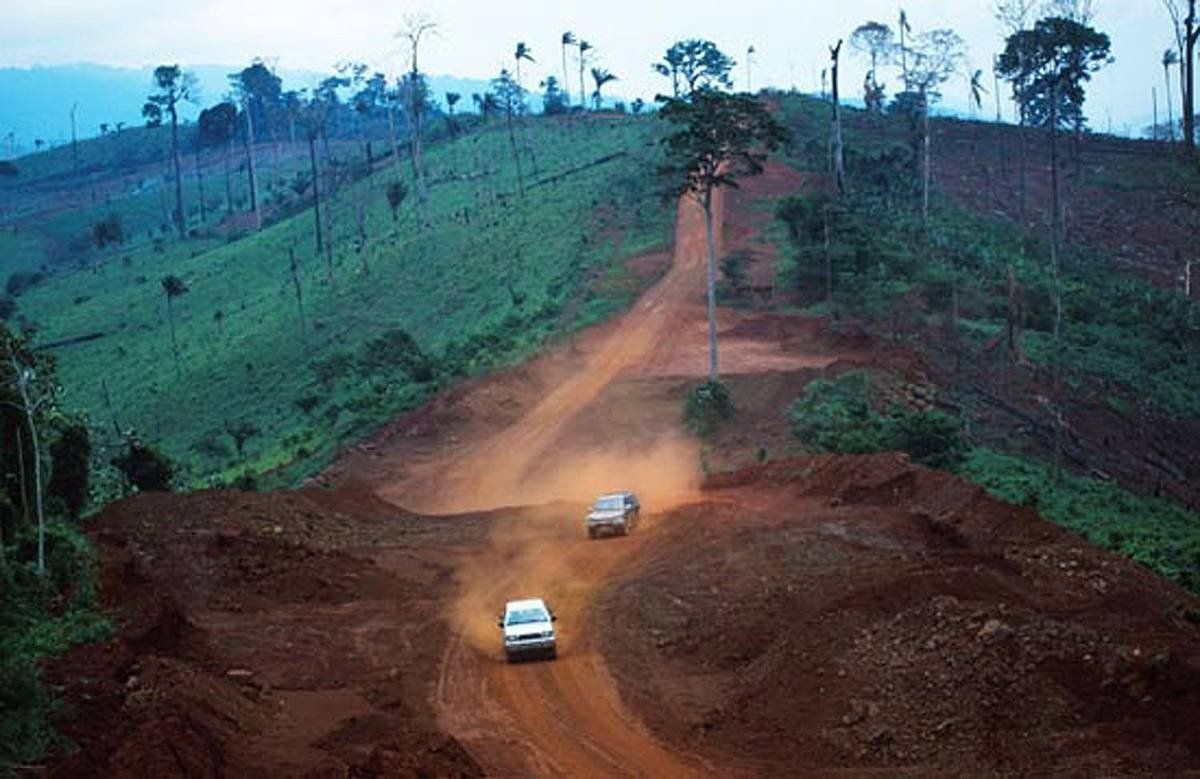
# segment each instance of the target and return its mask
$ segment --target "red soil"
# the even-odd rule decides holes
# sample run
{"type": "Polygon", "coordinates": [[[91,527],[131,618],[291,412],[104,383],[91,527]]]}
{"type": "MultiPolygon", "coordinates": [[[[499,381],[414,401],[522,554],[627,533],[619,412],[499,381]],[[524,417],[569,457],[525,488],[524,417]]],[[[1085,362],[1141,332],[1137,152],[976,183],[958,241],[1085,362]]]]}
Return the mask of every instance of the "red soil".
{"type": "MultiPolygon", "coordinates": [[[[1163,773],[1200,767],[1200,630],[1186,618],[1200,602],[1131,563],[1101,553],[1024,510],[999,503],[952,477],[916,468],[896,456],[783,459],[700,484],[700,446],[679,429],[680,400],[708,370],[701,280],[703,241],[697,212],[681,208],[672,270],[626,315],[524,365],[470,382],[405,416],[331,467],[324,486],[283,494],[147,495],[113,505],[91,523],[104,562],[104,593],[121,629],[110,644],[79,649],[52,670],[72,709],[65,728],[83,750],[54,769],[56,775],[614,775],[1057,772],[1083,774],[1163,773]],[[552,663],[504,664],[493,619],[506,598],[545,596],[559,616],[560,658],[552,663]],[[581,529],[582,501],[617,486],[639,490],[650,513],[642,529],[627,538],[589,542],[581,529]]],[[[897,349],[815,323],[746,311],[722,311],[723,363],[731,371],[740,421],[705,457],[736,463],[767,441],[773,455],[788,448],[783,406],[816,371],[885,360],[920,373],[919,361],[897,349]]]]}

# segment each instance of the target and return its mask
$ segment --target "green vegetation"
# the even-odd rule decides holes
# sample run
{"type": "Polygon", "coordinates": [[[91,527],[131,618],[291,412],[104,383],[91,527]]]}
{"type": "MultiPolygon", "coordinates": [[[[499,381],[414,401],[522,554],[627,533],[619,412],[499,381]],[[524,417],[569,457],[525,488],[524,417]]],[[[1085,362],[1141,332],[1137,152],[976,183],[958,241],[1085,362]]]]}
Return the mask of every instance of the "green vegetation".
{"type": "Polygon", "coordinates": [[[1200,593],[1200,524],[1196,515],[1168,501],[1138,496],[1110,482],[1067,474],[1056,482],[1051,467],[985,449],[975,449],[968,457],[958,472],[1003,500],[1031,507],[1047,518],[1076,532],[1097,546],[1128,556],[1195,593],[1200,593]]]}
{"type": "Polygon", "coordinates": [[[727,385],[720,381],[709,381],[694,388],[685,398],[683,410],[683,421],[686,428],[701,438],[707,438],[714,434],[722,423],[730,418],[735,413],[731,394],[727,385]]]}
{"type": "Polygon", "coordinates": [[[13,546],[0,546],[0,719],[0,774],[13,765],[34,761],[58,740],[49,723],[56,705],[41,680],[40,663],[46,658],[59,655],[72,645],[102,640],[112,632],[109,622],[96,613],[96,580],[92,549],[79,531],[69,524],[54,522],[47,529],[47,571],[42,577],[25,561],[30,559],[37,541],[31,533],[23,533],[13,546]]]}
{"type": "Polygon", "coordinates": [[[952,469],[962,461],[967,449],[960,420],[937,410],[915,410],[885,403],[871,374],[853,370],[834,379],[816,379],[809,383],[803,396],[795,402],[789,411],[794,435],[819,452],[862,453],[893,450],[907,452],[913,461],[934,468],[952,469]]]}
{"type": "MultiPolygon", "coordinates": [[[[911,149],[902,142],[909,128],[900,117],[874,117],[875,125],[848,129],[847,175],[853,185],[849,195],[838,200],[817,194],[780,200],[776,214],[786,231],[780,285],[797,291],[804,302],[863,320],[887,336],[904,340],[928,324],[947,323],[960,337],[978,341],[1005,333],[1010,315],[1010,268],[1018,285],[1017,347],[1036,364],[1048,366],[1053,363],[1054,285],[1048,247],[1043,237],[1014,230],[1010,223],[942,202],[924,225],[917,210],[911,149]],[[827,219],[830,245],[824,244],[827,219]]],[[[1119,272],[1107,259],[1078,246],[1063,250],[1064,302],[1062,341],[1057,357],[1065,382],[1077,384],[1095,378],[1127,398],[1147,399],[1159,410],[1173,416],[1200,416],[1200,393],[1189,390],[1200,385],[1200,307],[1170,289],[1162,289],[1119,272]]],[[[815,131],[818,107],[803,98],[784,101],[784,111],[796,125],[815,131]]],[[[792,163],[812,169],[822,164],[824,151],[810,144],[793,150],[792,163]]]]}
{"type": "Polygon", "coordinates": [[[119,209],[126,234],[134,236],[118,252],[93,253],[89,272],[57,273],[20,293],[18,311],[36,325],[39,344],[59,343],[60,376],[74,406],[86,410],[102,436],[97,457],[123,444],[111,431],[132,429],[179,464],[179,482],[192,485],[281,469],[285,479],[312,472],[343,446],[456,378],[524,358],[555,333],[593,321],[633,299],[622,260],[667,243],[673,214],[657,200],[657,181],[644,173],[658,165],[654,120],[608,120],[527,120],[518,133],[526,156],[526,196],[519,196],[504,128],[492,127],[426,149],[428,202],[421,208],[411,196],[393,213],[398,181],[391,165],[323,196],[333,224],[332,264],[314,252],[312,210],[299,211],[256,233],[175,241],[163,236],[161,192],[147,205],[158,225],[148,231],[133,201],[73,211],[44,225],[47,236],[91,235],[92,226],[119,209]],[[163,295],[167,277],[181,280],[188,294],[163,295]],[[231,431],[247,423],[256,430],[239,445],[231,431]],[[178,346],[178,366],[172,353],[171,322],[178,346]]]}
{"type": "Polygon", "coordinates": [[[1100,547],[1124,554],[1192,591],[1200,594],[1200,524],[1196,515],[1169,501],[1140,497],[1114,483],[1066,474],[1055,480],[1052,467],[984,448],[968,449],[958,419],[937,411],[884,413],[875,379],[865,372],[849,372],[836,379],[814,379],[789,411],[796,436],[816,451],[858,453],[885,451],[907,451],[915,462],[952,471],[980,485],[1000,499],[1034,508],[1044,517],[1079,534],[1100,547]]]}
{"type": "MultiPolygon", "coordinates": [[[[1053,346],[1055,288],[1047,235],[1022,232],[1001,218],[957,206],[937,193],[927,224],[922,222],[914,129],[903,113],[875,117],[849,111],[846,131],[848,195],[836,199],[817,191],[775,203],[781,248],[780,287],[790,287],[811,311],[851,317],[883,336],[925,351],[970,350],[977,361],[984,346],[1002,344],[1048,373],[1055,363],[1065,385],[1102,393],[1100,400],[1115,409],[1141,408],[1174,417],[1200,417],[1200,307],[1175,292],[1130,277],[1098,253],[1076,245],[1062,249],[1063,326],[1060,347],[1053,346]]],[[[836,380],[816,380],[790,410],[796,434],[821,451],[920,450],[912,459],[951,468],[1007,500],[1034,506],[1044,515],[1107,548],[1128,555],[1192,590],[1200,591],[1197,579],[1198,517],[1177,505],[1138,496],[1116,484],[1068,474],[1055,482],[1052,467],[1012,454],[965,448],[957,421],[939,414],[895,416],[880,398],[874,383],[863,374],[848,374],[836,380]]],[[[829,108],[805,98],[785,98],[781,109],[805,144],[790,148],[792,165],[811,170],[825,170],[828,150],[819,141],[829,108]]],[[[1182,176],[1170,158],[1153,163],[1121,164],[1129,173],[1113,180],[1155,182],[1164,177],[1177,187],[1196,190],[1200,182],[1194,173],[1182,176]]]]}

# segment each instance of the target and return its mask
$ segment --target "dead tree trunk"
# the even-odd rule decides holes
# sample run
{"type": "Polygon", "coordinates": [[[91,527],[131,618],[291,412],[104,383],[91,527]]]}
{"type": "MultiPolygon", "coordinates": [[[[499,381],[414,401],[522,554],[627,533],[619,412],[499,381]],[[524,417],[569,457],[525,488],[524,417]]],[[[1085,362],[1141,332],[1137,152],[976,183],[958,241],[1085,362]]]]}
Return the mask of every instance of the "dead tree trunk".
{"type": "Polygon", "coordinates": [[[709,382],[716,382],[719,378],[717,321],[716,314],[716,249],[713,223],[712,190],[710,187],[705,193],[702,203],[705,219],[707,254],[707,308],[709,323],[710,366],[709,373],[709,382]]]}
{"type": "Polygon", "coordinates": [[[305,319],[302,295],[302,288],[298,268],[298,263],[296,255],[295,248],[291,247],[289,250],[289,266],[291,278],[293,283],[298,312],[300,333],[302,342],[306,342],[306,330],[305,319]]]}
{"type": "Polygon", "coordinates": [[[314,219],[316,255],[320,256],[323,250],[323,240],[320,195],[320,179],[315,147],[315,136],[311,131],[308,135],[308,141],[310,161],[311,183],[313,194],[314,219]]]}
{"type": "Polygon", "coordinates": [[[258,200],[255,158],[255,148],[254,127],[250,102],[247,97],[243,102],[243,109],[246,116],[246,143],[248,166],[248,180],[250,203],[254,216],[255,231],[261,230],[262,226],[261,212],[258,200]]]}
{"type": "Polygon", "coordinates": [[[839,194],[845,194],[844,152],[841,122],[838,72],[840,50],[843,42],[840,38],[836,45],[830,48],[832,67],[832,115],[831,119],[832,155],[831,164],[839,194]]]}

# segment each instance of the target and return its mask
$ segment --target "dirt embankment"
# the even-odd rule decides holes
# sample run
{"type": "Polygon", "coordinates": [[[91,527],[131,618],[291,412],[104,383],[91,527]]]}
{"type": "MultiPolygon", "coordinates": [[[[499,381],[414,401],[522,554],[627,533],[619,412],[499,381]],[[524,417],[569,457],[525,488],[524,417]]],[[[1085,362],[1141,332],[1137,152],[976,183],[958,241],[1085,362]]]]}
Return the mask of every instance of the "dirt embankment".
{"type": "Polygon", "coordinates": [[[360,493],[308,491],[285,494],[200,493],[184,496],[147,494],[115,504],[90,522],[102,561],[102,593],[119,632],[111,642],[77,649],[51,669],[68,703],[65,733],[80,749],[49,772],[56,777],[90,776],[411,775],[479,775],[479,765],[434,722],[426,690],[447,639],[439,608],[451,589],[450,566],[457,548],[476,542],[483,532],[480,520],[465,517],[452,524],[415,518],[360,493]]]}

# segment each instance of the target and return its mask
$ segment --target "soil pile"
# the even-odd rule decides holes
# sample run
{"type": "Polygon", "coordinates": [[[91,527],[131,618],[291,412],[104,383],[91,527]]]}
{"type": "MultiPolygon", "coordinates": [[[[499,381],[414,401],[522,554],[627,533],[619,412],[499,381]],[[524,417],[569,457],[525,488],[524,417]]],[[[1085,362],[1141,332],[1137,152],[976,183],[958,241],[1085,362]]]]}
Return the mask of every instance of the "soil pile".
{"type": "Polygon", "coordinates": [[[724,477],[707,504],[677,510],[660,522],[662,552],[600,598],[596,620],[606,626],[604,651],[626,697],[662,739],[765,771],[901,769],[959,773],[1157,773],[1196,768],[1200,760],[1200,632],[1196,599],[1131,562],[1102,553],[1024,509],[1002,504],[954,477],[910,465],[902,456],[795,458],[724,477]]]}

